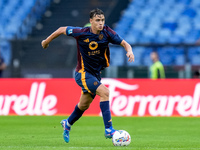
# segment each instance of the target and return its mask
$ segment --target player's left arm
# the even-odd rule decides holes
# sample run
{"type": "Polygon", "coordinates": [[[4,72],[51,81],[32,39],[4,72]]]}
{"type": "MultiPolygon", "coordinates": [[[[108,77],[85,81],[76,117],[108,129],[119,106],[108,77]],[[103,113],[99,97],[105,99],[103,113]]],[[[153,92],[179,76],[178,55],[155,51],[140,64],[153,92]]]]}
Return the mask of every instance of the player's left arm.
{"type": "Polygon", "coordinates": [[[124,47],[125,51],[126,49],[127,54],[125,55],[130,59],[127,61],[132,62],[133,61],[134,63],[134,55],[132,51],[132,48],[129,43],[128,43],[124,40],[123,39],[120,45],[123,47],[124,47]]]}

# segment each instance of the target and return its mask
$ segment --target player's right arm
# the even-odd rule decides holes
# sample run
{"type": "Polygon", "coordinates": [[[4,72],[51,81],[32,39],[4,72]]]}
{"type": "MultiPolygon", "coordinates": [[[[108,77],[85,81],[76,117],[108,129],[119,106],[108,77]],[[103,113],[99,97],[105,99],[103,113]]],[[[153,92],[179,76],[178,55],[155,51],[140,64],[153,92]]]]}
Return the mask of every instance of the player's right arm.
{"type": "Polygon", "coordinates": [[[49,44],[52,40],[56,38],[62,34],[66,35],[66,31],[67,27],[60,27],[49,36],[44,40],[41,42],[42,47],[45,49],[49,46],[49,44]]]}

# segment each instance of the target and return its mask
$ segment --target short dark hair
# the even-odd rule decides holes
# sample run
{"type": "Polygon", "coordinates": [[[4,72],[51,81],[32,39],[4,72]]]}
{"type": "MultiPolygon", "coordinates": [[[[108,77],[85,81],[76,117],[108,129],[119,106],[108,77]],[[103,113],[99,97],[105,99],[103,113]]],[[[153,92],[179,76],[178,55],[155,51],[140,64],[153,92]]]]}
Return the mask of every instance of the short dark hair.
{"type": "Polygon", "coordinates": [[[99,15],[104,15],[104,13],[101,9],[97,8],[90,11],[90,18],[91,20],[94,16],[99,15]]]}

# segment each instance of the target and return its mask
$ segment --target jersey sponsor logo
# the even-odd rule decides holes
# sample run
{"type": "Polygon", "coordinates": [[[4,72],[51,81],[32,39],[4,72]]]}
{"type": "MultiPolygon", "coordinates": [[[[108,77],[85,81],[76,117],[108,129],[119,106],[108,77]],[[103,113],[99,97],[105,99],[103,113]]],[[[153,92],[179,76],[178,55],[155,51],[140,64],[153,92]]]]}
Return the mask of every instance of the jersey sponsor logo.
{"type": "Polygon", "coordinates": [[[92,50],[94,50],[98,47],[98,43],[94,41],[91,41],[89,44],[89,48],[92,50]]]}
{"type": "Polygon", "coordinates": [[[72,34],[73,33],[73,29],[69,29],[68,31],[68,35],[72,34]]]}
{"type": "Polygon", "coordinates": [[[102,40],[103,38],[103,34],[100,34],[99,36],[99,40],[102,40]]]}
{"type": "Polygon", "coordinates": [[[87,43],[89,42],[89,38],[88,38],[83,41],[87,43]]]}
{"type": "Polygon", "coordinates": [[[100,50],[96,50],[94,51],[88,52],[88,54],[89,56],[94,55],[100,54],[100,50]]]}

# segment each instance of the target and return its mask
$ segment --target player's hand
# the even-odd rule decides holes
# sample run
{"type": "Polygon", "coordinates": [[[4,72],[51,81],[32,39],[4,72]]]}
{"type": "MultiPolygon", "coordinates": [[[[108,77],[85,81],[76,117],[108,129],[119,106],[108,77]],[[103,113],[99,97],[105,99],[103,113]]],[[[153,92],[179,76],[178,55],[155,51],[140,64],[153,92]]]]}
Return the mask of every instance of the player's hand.
{"type": "Polygon", "coordinates": [[[127,61],[131,62],[134,62],[134,54],[131,52],[127,52],[126,56],[130,59],[127,61]]]}
{"type": "Polygon", "coordinates": [[[42,46],[45,50],[49,45],[50,44],[45,41],[47,40],[43,40],[41,43],[42,46]]]}

